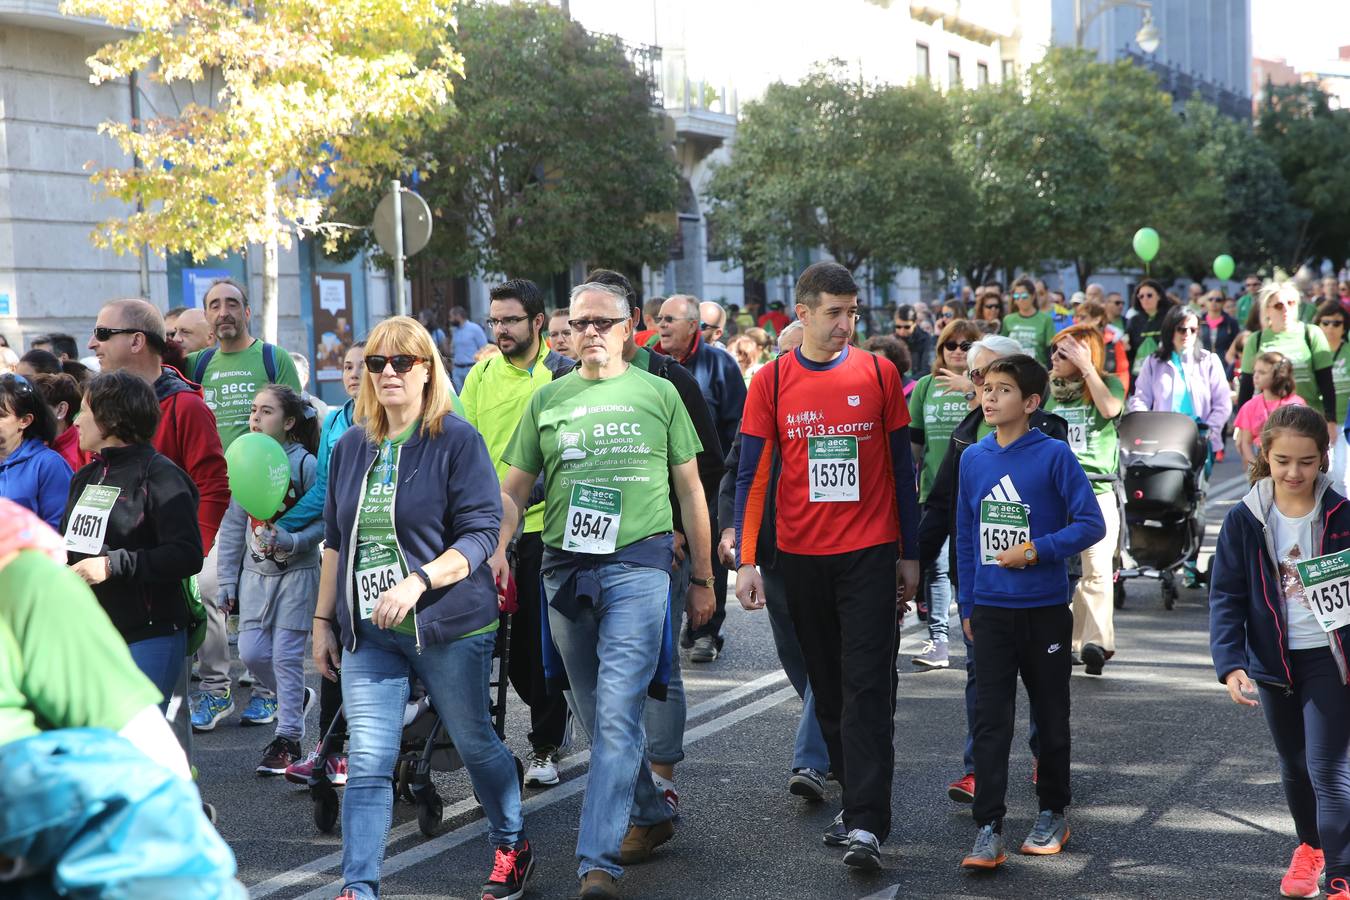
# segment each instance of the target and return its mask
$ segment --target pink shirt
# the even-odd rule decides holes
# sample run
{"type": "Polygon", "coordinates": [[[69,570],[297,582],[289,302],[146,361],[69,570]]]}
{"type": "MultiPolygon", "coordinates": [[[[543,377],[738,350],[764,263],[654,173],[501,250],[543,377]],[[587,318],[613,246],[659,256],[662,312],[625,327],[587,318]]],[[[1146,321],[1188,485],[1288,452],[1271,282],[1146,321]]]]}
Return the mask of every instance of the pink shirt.
{"type": "Polygon", "coordinates": [[[1304,399],[1295,393],[1272,403],[1261,394],[1254,396],[1241,407],[1234,421],[1234,428],[1242,429],[1252,436],[1254,446],[1260,446],[1260,432],[1272,412],[1281,407],[1291,405],[1305,405],[1304,399]]]}

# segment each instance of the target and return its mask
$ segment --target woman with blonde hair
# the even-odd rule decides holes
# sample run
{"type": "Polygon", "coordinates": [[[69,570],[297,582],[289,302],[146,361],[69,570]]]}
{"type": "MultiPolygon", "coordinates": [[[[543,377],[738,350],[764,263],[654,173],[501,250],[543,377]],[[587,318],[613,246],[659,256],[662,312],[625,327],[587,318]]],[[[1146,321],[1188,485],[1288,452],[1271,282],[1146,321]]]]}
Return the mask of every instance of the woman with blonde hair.
{"type": "Polygon", "coordinates": [[[1248,336],[1243,348],[1240,370],[1238,409],[1255,395],[1254,377],[1256,359],[1264,353],[1272,351],[1282,354],[1293,366],[1297,392],[1307,404],[1321,411],[1327,419],[1329,440],[1334,445],[1339,438],[1340,429],[1332,365],[1332,353],[1326,336],[1321,329],[1299,320],[1299,311],[1302,298],[1294,282],[1269,282],[1259,292],[1257,305],[1261,313],[1260,328],[1248,336]]]}
{"type": "Polygon", "coordinates": [[[1113,568],[1120,524],[1116,493],[1110,477],[1117,473],[1119,442],[1116,423],[1125,406],[1125,387],[1116,376],[1104,373],[1105,353],[1102,333],[1092,325],[1082,324],[1063,329],[1051,341],[1050,395],[1042,406],[1067,421],[1069,444],[1090,479],[1107,528],[1102,540],[1081,554],[1082,574],[1072,597],[1074,622],[1073,651],[1080,656],[1089,675],[1101,675],[1105,664],[1115,653],[1113,587],[1113,568]]]}
{"type": "Polygon", "coordinates": [[[533,868],[533,852],[524,837],[518,774],[514,757],[493,729],[489,705],[489,680],[499,621],[497,591],[488,561],[496,546],[502,511],[497,477],[482,437],[465,419],[453,414],[456,400],[448,373],[428,331],[413,319],[400,316],[381,321],[367,338],[364,375],[355,402],[355,424],[335,444],[329,466],[329,495],[325,510],[325,546],[313,637],[313,659],[322,676],[334,681],[340,667],[343,702],[349,731],[348,779],[342,811],[344,888],[338,900],[361,900],[378,896],[380,865],[388,837],[392,808],[392,778],[412,675],[420,678],[461,757],[485,813],[495,857],[482,897],[519,897],[533,868]]]}

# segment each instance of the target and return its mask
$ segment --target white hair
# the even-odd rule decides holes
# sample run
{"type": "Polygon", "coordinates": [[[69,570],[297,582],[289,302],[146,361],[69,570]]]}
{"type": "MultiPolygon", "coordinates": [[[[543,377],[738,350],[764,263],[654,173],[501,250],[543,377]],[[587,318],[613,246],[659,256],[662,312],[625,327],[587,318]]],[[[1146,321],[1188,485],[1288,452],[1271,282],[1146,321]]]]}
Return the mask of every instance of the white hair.
{"type": "Polygon", "coordinates": [[[1001,335],[987,335],[972,344],[967,353],[968,364],[980,353],[989,353],[993,360],[1025,352],[1021,344],[1014,339],[1001,335]]]}
{"type": "Polygon", "coordinates": [[[777,341],[777,345],[781,348],[784,338],[798,330],[804,330],[804,323],[800,320],[793,320],[778,334],[777,341]]]}
{"type": "Polygon", "coordinates": [[[626,291],[619,287],[599,282],[588,282],[577,285],[571,289],[569,300],[569,307],[575,303],[582,294],[594,292],[607,295],[614,299],[616,308],[625,317],[631,316],[631,307],[626,291]]]}

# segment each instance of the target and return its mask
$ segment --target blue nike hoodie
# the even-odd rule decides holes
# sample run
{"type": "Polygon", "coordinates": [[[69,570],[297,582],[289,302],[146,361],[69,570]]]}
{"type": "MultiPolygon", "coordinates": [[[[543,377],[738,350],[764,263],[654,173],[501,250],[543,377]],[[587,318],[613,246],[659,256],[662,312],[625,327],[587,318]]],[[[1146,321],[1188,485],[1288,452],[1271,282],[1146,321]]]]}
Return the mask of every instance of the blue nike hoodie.
{"type": "Polygon", "coordinates": [[[1033,429],[1006,447],[1001,447],[992,433],[965,451],[962,458],[956,512],[956,527],[959,603],[962,619],[969,618],[975,605],[1015,608],[1043,607],[1069,602],[1066,560],[1090,547],[1106,536],[1105,524],[1088,478],[1068,445],[1033,429]],[[1020,502],[1028,507],[1029,536],[1038,554],[1038,563],[1021,569],[1006,569],[994,564],[982,564],[980,549],[980,516],[981,500],[1020,502]]]}

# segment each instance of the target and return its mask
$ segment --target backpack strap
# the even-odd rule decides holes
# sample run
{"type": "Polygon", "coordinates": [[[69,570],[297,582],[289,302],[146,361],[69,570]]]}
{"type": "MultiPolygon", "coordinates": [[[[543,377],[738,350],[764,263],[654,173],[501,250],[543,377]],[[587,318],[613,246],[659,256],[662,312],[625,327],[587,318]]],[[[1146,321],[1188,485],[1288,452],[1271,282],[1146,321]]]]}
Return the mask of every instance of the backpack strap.
{"type": "Polygon", "coordinates": [[[276,346],[264,341],[262,349],[262,357],[266,375],[269,383],[277,384],[276,346]]]}
{"type": "Polygon", "coordinates": [[[202,350],[198,356],[196,365],[194,369],[193,382],[201,386],[207,368],[210,361],[216,352],[217,347],[209,347],[202,350]]]}

